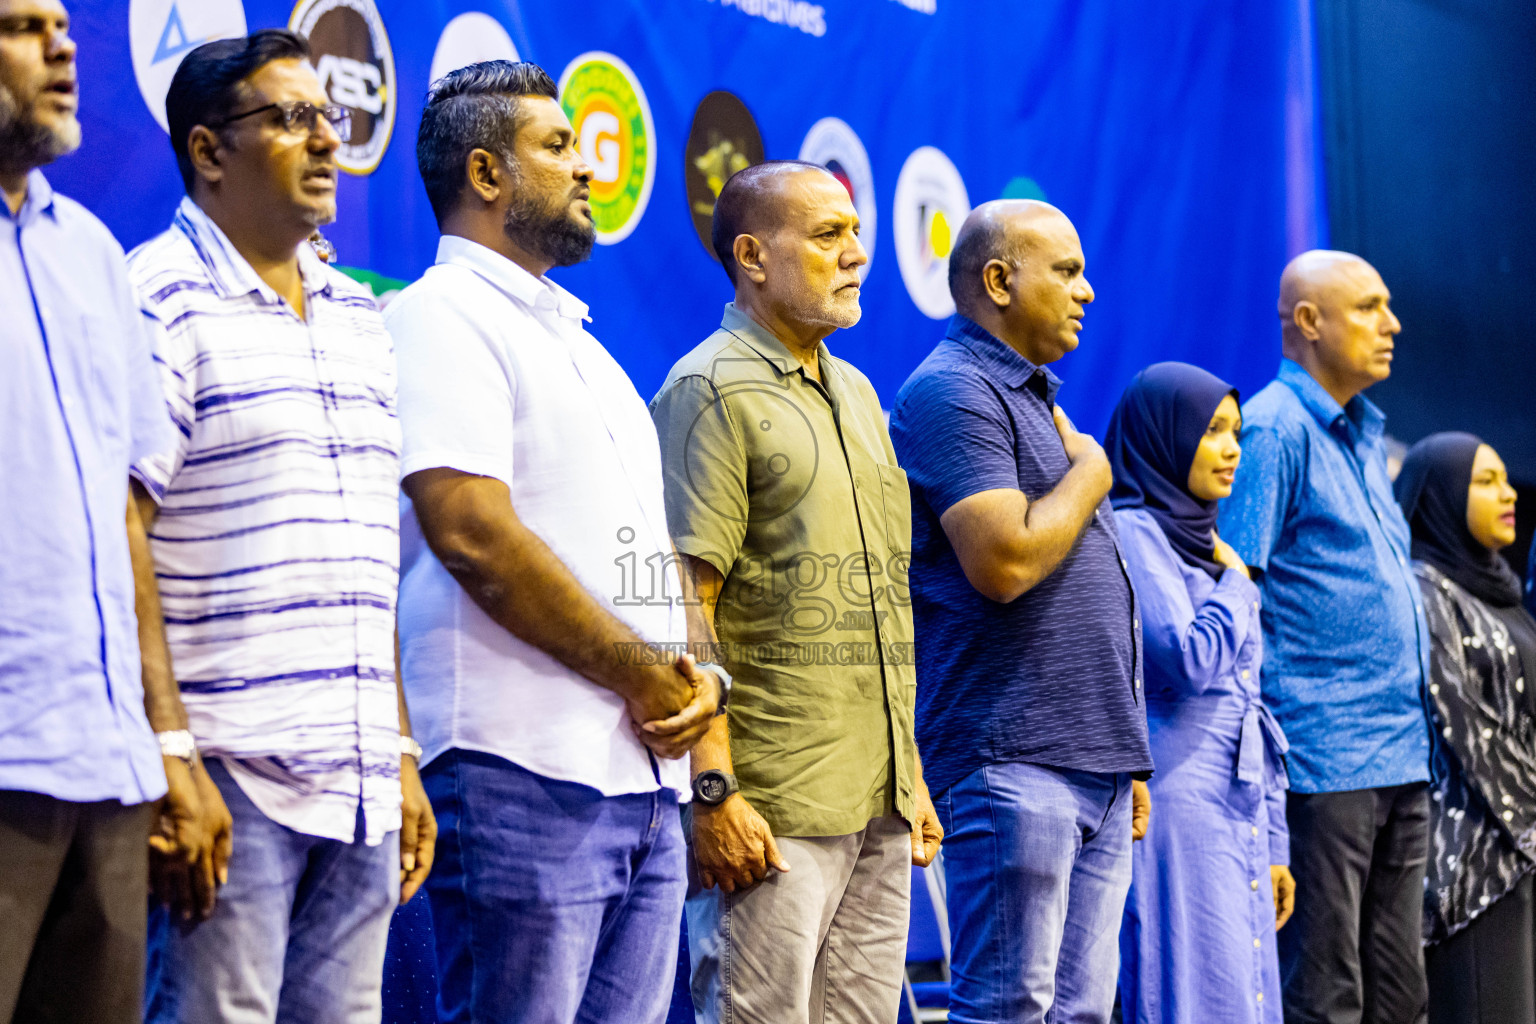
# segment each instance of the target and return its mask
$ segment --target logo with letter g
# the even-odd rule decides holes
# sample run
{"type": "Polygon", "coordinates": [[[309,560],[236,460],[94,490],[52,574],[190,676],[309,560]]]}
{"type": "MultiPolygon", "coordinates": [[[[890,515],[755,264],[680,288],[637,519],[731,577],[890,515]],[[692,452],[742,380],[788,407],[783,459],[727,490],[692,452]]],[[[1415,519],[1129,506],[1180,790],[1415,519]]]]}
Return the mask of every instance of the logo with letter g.
{"type": "Polygon", "coordinates": [[[613,244],[627,237],[642,217],[650,196],[655,170],[655,134],[651,112],[642,87],[629,66],[612,54],[595,50],[578,56],[564,69],[559,82],[560,101],[576,133],[579,152],[593,170],[590,201],[599,244],[613,244]]]}

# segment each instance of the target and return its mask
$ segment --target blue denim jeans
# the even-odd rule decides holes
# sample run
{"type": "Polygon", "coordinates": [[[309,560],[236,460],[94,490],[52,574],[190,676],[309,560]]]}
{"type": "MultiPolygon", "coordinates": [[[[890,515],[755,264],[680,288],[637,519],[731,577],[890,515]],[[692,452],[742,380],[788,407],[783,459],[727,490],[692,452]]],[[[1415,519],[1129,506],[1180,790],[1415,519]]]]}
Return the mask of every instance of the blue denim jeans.
{"type": "Polygon", "coordinates": [[[350,844],[298,833],[270,820],[250,801],[220,762],[211,759],[207,766],[233,817],[233,841],[228,882],[219,891],[215,911],[209,919],[184,931],[159,906],[151,912],[145,1020],[150,1024],[376,1024],[380,1019],[383,963],[390,919],[399,897],[399,833],[391,832],[379,847],[366,846],[360,811],[355,840],[350,844]]]}
{"type": "Polygon", "coordinates": [[[1118,933],[1131,875],[1131,789],[1129,776],[1063,770],[1025,763],[988,765],[958,782],[935,801],[945,831],[944,856],[952,944],[952,979],[949,1020],[959,1024],[1106,1024],[1112,1013],[1118,968],[1118,933]]]}
{"type": "Polygon", "coordinates": [[[440,828],[435,865],[426,885],[431,901],[439,971],[439,1021],[443,1024],[662,1024],[670,997],[685,890],[684,846],[676,794],[671,790],[607,797],[590,787],[543,777],[493,755],[452,749],[429,764],[421,773],[440,828]]]}

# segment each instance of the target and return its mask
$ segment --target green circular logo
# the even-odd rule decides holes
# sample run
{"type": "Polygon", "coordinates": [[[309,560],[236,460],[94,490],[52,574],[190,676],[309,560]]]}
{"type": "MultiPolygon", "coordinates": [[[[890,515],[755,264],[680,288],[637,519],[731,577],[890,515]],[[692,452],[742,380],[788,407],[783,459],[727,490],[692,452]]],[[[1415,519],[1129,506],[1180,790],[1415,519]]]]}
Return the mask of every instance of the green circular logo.
{"type": "Polygon", "coordinates": [[[642,217],[651,193],[654,174],[655,135],[651,112],[641,85],[629,66],[613,54],[595,51],[580,55],[567,66],[559,81],[560,101],[576,132],[578,150],[593,170],[590,201],[599,244],[614,244],[628,236],[642,217]]]}

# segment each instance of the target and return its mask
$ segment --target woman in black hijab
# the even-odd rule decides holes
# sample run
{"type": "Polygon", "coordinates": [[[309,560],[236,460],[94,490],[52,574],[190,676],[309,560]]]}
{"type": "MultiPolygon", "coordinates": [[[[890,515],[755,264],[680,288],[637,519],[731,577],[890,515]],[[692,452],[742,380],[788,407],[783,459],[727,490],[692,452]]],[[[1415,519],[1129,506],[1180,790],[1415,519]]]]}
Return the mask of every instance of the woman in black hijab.
{"type": "Polygon", "coordinates": [[[1394,489],[1411,528],[1414,569],[1420,583],[1431,640],[1430,688],[1432,722],[1437,733],[1424,920],[1431,1024],[1533,1024],[1536,1020],[1536,952],[1533,948],[1533,872],[1536,868],[1536,657],[1536,623],[1521,606],[1521,583],[1497,551],[1513,542],[1515,497],[1498,454],[1472,434],[1443,432],[1421,440],[1407,454],[1394,489]]]}

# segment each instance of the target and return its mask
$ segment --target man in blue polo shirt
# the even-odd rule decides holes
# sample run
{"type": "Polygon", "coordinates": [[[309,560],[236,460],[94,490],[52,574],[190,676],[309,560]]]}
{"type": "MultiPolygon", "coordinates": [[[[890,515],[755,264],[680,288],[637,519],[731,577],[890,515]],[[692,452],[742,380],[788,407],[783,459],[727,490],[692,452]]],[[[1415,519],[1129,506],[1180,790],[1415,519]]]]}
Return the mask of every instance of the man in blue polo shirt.
{"type": "Polygon", "coordinates": [[[962,226],[948,269],[957,313],[943,339],[900,390],[891,420],[892,440],[912,486],[914,552],[911,574],[917,648],[916,734],[943,828],[953,946],[950,1020],[964,1024],[1109,1020],[1114,999],[1119,925],[1131,874],[1132,795],[1152,766],[1142,699],[1140,625],[1108,503],[1111,469],[1099,444],[1074,429],[1054,401],[1060,382],[1045,366],[1076,347],[1085,306],[1094,300],[1076,230],[1061,212],[1039,201],[996,201],[977,208],[962,226]]]}
{"type": "Polygon", "coordinates": [[[1410,535],[1386,475],[1382,412],[1360,392],[1389,375],[1399,323],[1389,308],[1389,292],[1374,267],[1348,253],[1315,251],[1296,257],[1280,279],[1283,360],[1277,378],[1243,406],[1243,471],[1220,513],[1219,534],[1249,565],[1263,594],[1263,694],[1289,738],[1291,869],[1297,883],[1297,909],[1278,941],[1287,1022],[1410,1024],[1425,1018],[1427,998],[1420,935],[1428,830],[1429,733],[1422,699],[1427,633],[1409,557],[1410,535]]]}

